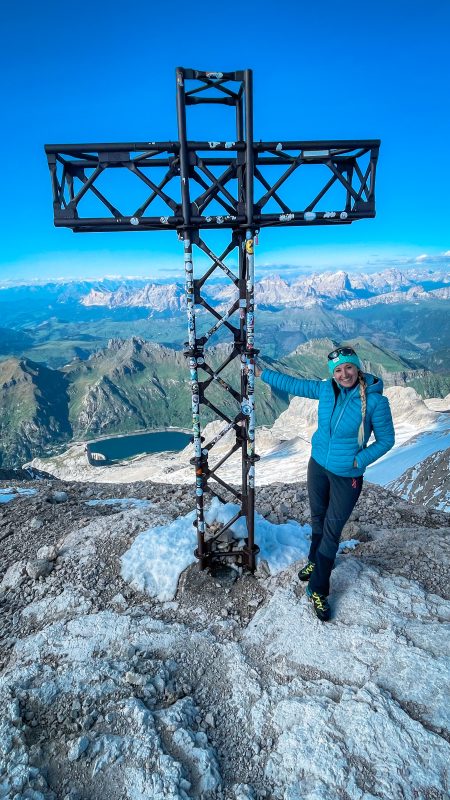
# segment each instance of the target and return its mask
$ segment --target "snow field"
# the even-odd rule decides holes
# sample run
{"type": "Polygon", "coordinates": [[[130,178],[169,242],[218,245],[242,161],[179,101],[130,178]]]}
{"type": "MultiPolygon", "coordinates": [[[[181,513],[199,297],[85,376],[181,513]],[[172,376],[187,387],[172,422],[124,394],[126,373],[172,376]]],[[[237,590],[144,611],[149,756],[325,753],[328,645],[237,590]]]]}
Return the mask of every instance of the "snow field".
{"type": "Polygon", "coordinates": [[[430,455],[450,447],[450,431],[446,422],[445,427],[436,426],[433,431],[420,434],[403,444],[395,447],[391,451],[368,468],[365,474],[368,480],[383,486],[393,481],[414,465],[418,465],[430,455]]]}

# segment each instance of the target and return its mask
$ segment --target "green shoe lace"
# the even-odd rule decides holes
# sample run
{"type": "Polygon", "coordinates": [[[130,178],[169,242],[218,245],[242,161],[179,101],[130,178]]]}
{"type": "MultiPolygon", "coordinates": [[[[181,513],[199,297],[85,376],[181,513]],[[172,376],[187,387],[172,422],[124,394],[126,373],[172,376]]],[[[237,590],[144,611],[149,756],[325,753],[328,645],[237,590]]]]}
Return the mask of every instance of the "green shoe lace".
{"type": "Polygon", "coordinates": [[[314,611],[321,621],[328,621],[330,618],[330,608],[328,602],[327,597],[317,592],[312,592],[307,586],[306,591],[307,596],[312,602],[314,607],[314,611]]]}
{"type": "Polygon", "coordinates": [[[325,597],[321,595],[314,591],[311,596],[313,600],[315,607],[320,611],[325,612],[329,610],[328,602],[326,601],[325,597]]]}

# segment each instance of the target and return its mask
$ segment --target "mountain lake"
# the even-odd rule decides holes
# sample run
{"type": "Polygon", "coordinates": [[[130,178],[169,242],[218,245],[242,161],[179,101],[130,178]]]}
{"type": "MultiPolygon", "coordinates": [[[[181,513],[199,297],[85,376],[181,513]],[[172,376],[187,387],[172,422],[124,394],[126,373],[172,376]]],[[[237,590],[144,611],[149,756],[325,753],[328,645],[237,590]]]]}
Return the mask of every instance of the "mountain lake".
{"type": "Polygon", "coordinates": [[[151,431],[150,432],[116,436],[88,443],[90,453],[99,453],[109,461],[114,461],[126,459],[142,454],[182,450],[191,441],[192,435],[184,431],[175,430],[151,431]]]}

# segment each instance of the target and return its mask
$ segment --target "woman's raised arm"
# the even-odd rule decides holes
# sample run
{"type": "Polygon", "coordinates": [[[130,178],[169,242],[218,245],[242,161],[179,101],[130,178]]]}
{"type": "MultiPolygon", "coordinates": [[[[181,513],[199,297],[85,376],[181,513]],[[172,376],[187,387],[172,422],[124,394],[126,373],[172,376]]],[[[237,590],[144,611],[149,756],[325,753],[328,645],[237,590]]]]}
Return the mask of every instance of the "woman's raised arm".
{"type": "Polygon", "coordinates": [[[322,381],[296,378],[285,374],[268,369],[261,370],[258,366],[258,373],[255,368],[255,374],[260,376],[262,380],[276,390],[296,396],[305,397],[311,399],[319,399],[322,381]]]}

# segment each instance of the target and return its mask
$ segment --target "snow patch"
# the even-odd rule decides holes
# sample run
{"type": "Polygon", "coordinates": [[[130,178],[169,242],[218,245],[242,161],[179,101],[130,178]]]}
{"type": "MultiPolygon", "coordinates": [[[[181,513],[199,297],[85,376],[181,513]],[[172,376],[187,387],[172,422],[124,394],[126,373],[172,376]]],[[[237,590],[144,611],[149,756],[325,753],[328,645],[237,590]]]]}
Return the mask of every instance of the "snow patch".
{"type": "MultiPolygon", "coordinates": [[[[150,528],[139,534],[129,549],[122,556],[121,576],[134,588],[155,597],[161,601],[172,600],[176,592],[179,576],[184,569],[196,560],[193,554],[196,544],[196,531],[192,523],[196,518],[196,511],[178,518],[169,524],[150,528]]],[[[255,517],[255,538],[260,548],[259,557],[267,561],[272,575],[279,572],[300,559],[306,559],[309,551],[311,530],[310,526],[291,521],[280,525],[269,522],[256,512],[255,517]]],[[[205,511],[205,519],[208,525],[215,523],[224,526],[237,512],[240,508],[233,503],[223,504],[214,497],[210,505],[205,511]]],[[[242,516],[229,529],[236,540],[243,540],[247,535],[246,520],[242,516]]]]}
{"type": "Polygon", "coordinates": [[[37,490],[32,488],[11,487],[7,488],[0,488],[0,503],[6,503],[11,501],[15,499],[20,496],[32,496],[37,494],[37,490]]]}
{"type": "Polygon", "coordinates": [[[178,518],[168,525],[157,526],[144,531],[139,534],[129,549],[123,555],[121,559],[121,575],[133,588],[155,597],[161,601],[172,600],[175,594],[179,576],[184,569],[195,560],[193,553],[196,541],[196,535],[193,525],[197,513],[193,511],[186,515],[178,518]]]}

